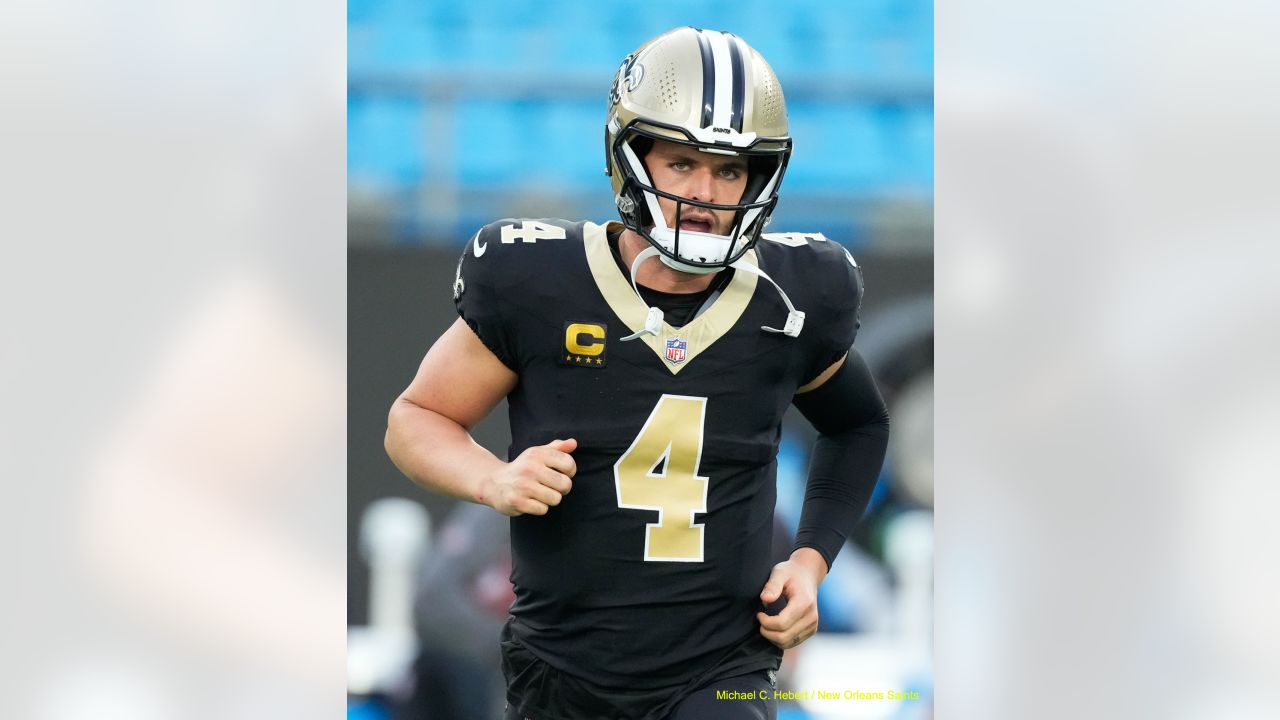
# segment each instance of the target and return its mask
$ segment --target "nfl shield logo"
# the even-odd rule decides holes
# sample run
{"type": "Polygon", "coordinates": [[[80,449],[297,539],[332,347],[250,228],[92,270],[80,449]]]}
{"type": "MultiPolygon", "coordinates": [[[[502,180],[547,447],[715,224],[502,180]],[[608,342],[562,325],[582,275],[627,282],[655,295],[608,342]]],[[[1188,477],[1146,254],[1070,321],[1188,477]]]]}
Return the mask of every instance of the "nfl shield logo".
{"type": "Polygon", "coordinates": [[[665,356],[668,361],[673,364],[678,364],[686,360],[687,342],[683,341],[678,338],[674,338],[667,341],[665,345],[665,356]]]}

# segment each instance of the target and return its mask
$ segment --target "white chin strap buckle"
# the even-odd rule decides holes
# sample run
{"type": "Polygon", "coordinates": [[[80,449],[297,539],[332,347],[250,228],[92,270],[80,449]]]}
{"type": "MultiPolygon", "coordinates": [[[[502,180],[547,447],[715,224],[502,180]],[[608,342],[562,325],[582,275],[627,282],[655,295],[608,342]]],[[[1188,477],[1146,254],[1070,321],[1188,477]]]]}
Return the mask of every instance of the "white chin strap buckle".
{"type": "Polygon", "coordinates": [[[640,330],[628,336],[621,338],[621,341],[627,341],[635,339],[647,334],[655,336],[660,335],[664,317],[664,313],[658,308],[654,307],[650,307],[646,317],[645,326],[640,330]]]}
{"type": "MultiPolygon", "coordinates": [[[[797,337],[800,333],[804,325],[805,315],[804,311],[793,310],[788,313],[787,319],[781,332],[790,337],[797,337]]],[[[767,330],[777,331],[771,328],[761,328],[767,330]]]]}
{"type": "Polygon", "coordinates": [[[732,263],[731,267],[741,271],[752,273],[768,281],[780,295],[788,310],[788,315],[783,328],[779,329],[767,326],[762,326],[762,330],[769,332],[778,333],[794,338],[799,336],[804,324],[805,313],[795,308],[787,295],[767,273],[748,262],[744,258],[732,263]]]}
{"type": "MultiPolygon", "coordinates": [[[[621,339],[623,342],[636,339],[645,335],[659,336],[661,334],[664,317],[663,311],[656,307],[648,307],[644,327],[638,331],[621,339]]],[[[631,266],[631,283],[636,294],[643,299],[639,292],[636,280],[636,274],[639,266],[645,260],[660,253],[657,249],[651,246],[638,253],[631,266]]]]}

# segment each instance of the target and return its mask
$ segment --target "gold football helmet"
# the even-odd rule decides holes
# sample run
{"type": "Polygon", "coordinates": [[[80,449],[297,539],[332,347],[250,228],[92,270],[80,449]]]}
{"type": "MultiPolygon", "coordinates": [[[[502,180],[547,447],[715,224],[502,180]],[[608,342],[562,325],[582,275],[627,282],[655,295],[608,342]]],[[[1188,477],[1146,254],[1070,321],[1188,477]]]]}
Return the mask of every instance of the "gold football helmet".
{"type": "Polygon", "coordinates": [[[660,252],[663,261],[675,269],[696,273],[714,272],[731,265],[756,243],[773,210],[792,147],[782,89],[774,73],[762,56],[744,41],[731,33],[680,27],[649,40],[622,62],[609,93],[605,143],[607,168],[624,226],[642,236],[660,252]],[[748,161],[748,184],[738,204],[723,205],[701,202],[659,191],[653,184],[643,158],[655,139],[685,144],[702,152],[742,156],[748,161]],[[734,226],[727,235],[680,230],[680,213],[686,206],[736,212],[734,226]],[[659,195],[677,202],[675,228],[667,227],[658,203],[659,195]]]}

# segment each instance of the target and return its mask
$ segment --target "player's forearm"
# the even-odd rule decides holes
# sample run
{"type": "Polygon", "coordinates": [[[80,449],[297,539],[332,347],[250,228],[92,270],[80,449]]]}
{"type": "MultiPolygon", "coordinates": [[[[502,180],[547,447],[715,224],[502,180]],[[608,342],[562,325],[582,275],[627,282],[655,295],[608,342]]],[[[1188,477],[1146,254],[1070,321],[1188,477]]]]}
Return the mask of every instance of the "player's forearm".
{"type": "Polygon", "coordinates": [[[797,397],[796,406],[814,425],[820,434],[813,447],[805,496],[796,541],[797,548],[809,547],[819,551],[829,565],[866,509],[882,467],[889,435],[889,419],[886,407],[868,367],[857,352],[851,350],[842,367],[821,386],[809,393],[797,397]]]}
{"type": "Polygon", "coordinates": [[[821,554],[829,565],[866,510],[875,487],[886,453],[889,430],[887,413],[880,420],[842,433],[820,435],[813,447],[808,481],[796,539],[797,548],[813,548],[821,554]]]}
{"type": "Polygon", "coordinates": [[[426,489],[470,502],[489,504],[485,490],[487,480],[505,463],[474,441],[467,429],[446,417],[401,398],[395,402],[389,414],[385,448],[394,464],[409,478],[426,489]]]}

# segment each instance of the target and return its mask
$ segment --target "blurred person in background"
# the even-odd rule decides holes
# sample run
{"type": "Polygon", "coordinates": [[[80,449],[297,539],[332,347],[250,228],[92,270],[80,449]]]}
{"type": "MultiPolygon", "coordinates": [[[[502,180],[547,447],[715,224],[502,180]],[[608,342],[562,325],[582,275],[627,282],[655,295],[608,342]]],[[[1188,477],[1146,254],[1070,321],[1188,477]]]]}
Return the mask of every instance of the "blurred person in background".
{"type": "Polygon", "coordinates": [[[888,414],[867,366],[853,348],[863,290],[861,270],[844,248],[818,234],[764,234],[792,149],[782,89],[765,59],[734,34],[683,27],[651,39],[623,61],[609,94],[605,151],[621,220],[602,225],[546,219],[500,220],[477,231],[459,261],[453,292],[460,319],[438,339],[390,413],[385,447],[399,469],[426,488],[492,508],[510,519],[515,604],[500,637],[509,718],[774,718],[777,710],[771,693],[783,650],[802,643],[818,629],[816,591],[867,503],[885,456],[888,414]],[[777,453],[783,414],[792,402],[818,430],[794,549],[782,563],[771,562],[777,453]],[[505,397],[509,402],[513,443],[506,463],[475,443],[468,432],[505,397]]]}
{"type": "Polygon", "coordinates": [[[421,648],[413,669],[414,686],[411,698],[393,711],[393,718],[408,720],[495,720],[501,716],[503,689],[498,646],[495,642],[514,599],[509,579],[511,568],[509,533],[505,517],[479,505],[460,503],[452,510],[424,567],[415,602],[415,620],[421,648]]]}

